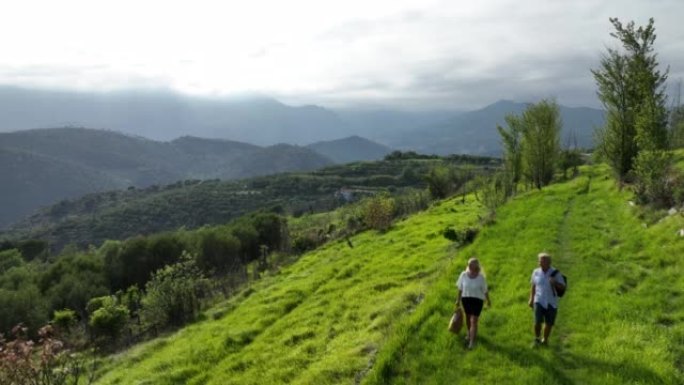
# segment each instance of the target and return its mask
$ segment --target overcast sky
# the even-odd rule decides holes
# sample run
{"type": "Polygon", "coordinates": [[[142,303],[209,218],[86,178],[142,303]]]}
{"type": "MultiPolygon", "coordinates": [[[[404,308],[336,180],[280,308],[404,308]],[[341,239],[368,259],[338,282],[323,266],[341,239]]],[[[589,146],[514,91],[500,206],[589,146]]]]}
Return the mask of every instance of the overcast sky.
{"type": "Polygon", "coordinates": [[[595,68],[606,47],[617,47],[608,18],[614,16],[643,25],[654,16],[657,36],[656,47],[662,67],[670,66],[670,84],[684,76],[684,0],[625,1],[497,0],[462,1],[346,0],[241,0],[237,1],[65,0],[3,0],[0,15],[0,85],[105,91],[134,88],[168,89],[189,94],[219,96],[254,92],[269,95],[290,104],[317,104],[331,107],[367,105],[419,109],[455,108],[460,109],[478,108],[500,99],[531,101],[554,96],[560,103],[573,106],[598,106],[590,68],[595,68]]]}

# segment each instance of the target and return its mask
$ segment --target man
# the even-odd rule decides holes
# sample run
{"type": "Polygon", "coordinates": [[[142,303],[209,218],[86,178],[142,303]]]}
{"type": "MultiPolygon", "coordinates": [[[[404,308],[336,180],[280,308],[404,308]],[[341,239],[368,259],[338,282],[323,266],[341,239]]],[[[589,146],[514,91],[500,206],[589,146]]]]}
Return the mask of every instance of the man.
{"type": "Polygon", "coordinates": [[[551,256],[544,252],[538,254],[538,261],[539,267],[533,270],[531,278],[531,289],[528,303],[534,310],[535,323],[534,326],[535,337],[534,346],[543,345],[547,345],[552,328],[555,322],[558,306],[558,301],[557,290],[563,290],[566,284],[561,273],[553,273],[557,270],[551,267],[551,256]],[[543,338],[541,338],[542,322],[544,326],[543,338]]]}

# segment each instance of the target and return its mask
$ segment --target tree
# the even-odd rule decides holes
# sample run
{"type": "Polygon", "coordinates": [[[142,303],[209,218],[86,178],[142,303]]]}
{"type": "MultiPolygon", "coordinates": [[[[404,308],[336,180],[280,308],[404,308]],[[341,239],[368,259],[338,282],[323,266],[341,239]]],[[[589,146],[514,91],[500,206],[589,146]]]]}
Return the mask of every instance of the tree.
{"type": "Polygon", "coordinates": [[[523,174],[532,185],[539,189],[549,184],[552,180],[560,150],[559,136],[562,125],[558,106],[555,101],[543,100],[536,104],[532,104],[524,111],[520,122],[522,135],[521,148],[521,153],[523,168],[523,174]]]}
{"type": "Polygon", "coordinates": [[[381,231],[387,230],[391,225],[393,217],[394,217],[395,203],[394,199],[386,195],[378,195],[367,199],[366,199],[363,205],[363,215],[364,221],[368,227],[381,231]]]}
{"type": "Polygon", "coordinates": [[[210,288],[209,282],[203,275],[192,256],[184,254],[179,262],[172,265],[168,265],[154,273],[151,280],[146,285],[146,294],[142,301],[142,318],[151,325],[164,326],[169,324],[179,326],[195,318],[201,307],[201,301],[209,294],[210,288]]]}
{"type": "Polygon", "coordinates": [[[513,114],[504,117],[508,126],[508,130],[502,127],[497,125],[497,129],[502,139],[504,152],[503,156],[505,169],[507,173],[511,178],[511,182],[514,189],[520,181],[522,174],[522,140],[523,122],[521,118],[513,114]]]}
{"type": "Polygon", "coordinates": [[[656,37],[653,18],[646,27],[635,28],[634,21],[624,25],[616,18],[609,18],[615,29],[611,36],[619,40],[625,53],[621,53],[614,49],[608,49],[608,54],[602,58],[600,68],[592,71],[598,87],[598,96],[607,111],[606,125],[596,132],[599,142],[598,147],[613,169],[620,183],[625,182],[630,171],[634,170],[637,157],[643,152],[636,173],[638,178],[652,179],[653,175],[640,175],[640,173],[652,171],[668,165],[667,157],[663,151],[667,151],[668,143],[666,97],[664,87],[668,71],[661,73],[658,69],[658,61],[652,47],[656,37]]]}
{"type": "Polygon", "coordinates": [[[454,167],[441,165],[438,165],[431,169],[426,176],[426,180],[428,184],[428,190],[432,198],[437,199],[443,199],[450,196],[459,189],[464,180],[459,176],[457,171],[454,167]]]}

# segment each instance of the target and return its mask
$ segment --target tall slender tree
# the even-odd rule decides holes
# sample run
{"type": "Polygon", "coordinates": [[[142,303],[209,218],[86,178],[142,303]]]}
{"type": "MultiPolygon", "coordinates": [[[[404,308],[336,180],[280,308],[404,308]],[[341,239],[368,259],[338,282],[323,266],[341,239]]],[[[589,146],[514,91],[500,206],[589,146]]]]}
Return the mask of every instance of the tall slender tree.
{"type": "Polygon", "coordinates": [[[501,126],[497,125],[497,129],[502,139],[504,153],[503,154],[504,164],[506,171],[506,175],[510,176],[511,182],[514,192],[518,183],[520,182],[522,175],[522,137],[523,123],[521,118],[513,113],[505,117],[508,129],[501,126]]]}
{"type": "Polygon", "coordinates": [[[522,136],[521,149],[523,168],[523,172],[527,180],[534,186],[539,189],[547,185],[552,181],[560,151],[560,142],[559,138],[562,125],[559,108],[556,102],[552,100],[543,100],[539,103],[530,105],[522,114],[522,136]]]}
{"type": "MultiPolygon", "coordinates": [[[[608,48],[608,54],[602,58],[600,68],[592,71],[598,87],[598,95],[607,111],[607,118],[605,126],[597,132],[599,147],[615,172],[620,182],[624,182],[630,171],[634,170],[637,157],[641,151],[662,153],[667,150],[668,144],[666,97],[664,87],[668,71],[662,72],[658,69],[659,64],[653,46],[656,38],[654,20],[651,18],[646,26],[636,28],[634,22],[624,25],[616,18],[609,18],[615,29],[611,36],[619,40],[624,52],[608,48]]],[[[644,153],[639,163],[642,167],[652,160],[662,164],[663,156],[644,153]]],[[[645,168],[661,167],[649,163],[645,168]]]]}

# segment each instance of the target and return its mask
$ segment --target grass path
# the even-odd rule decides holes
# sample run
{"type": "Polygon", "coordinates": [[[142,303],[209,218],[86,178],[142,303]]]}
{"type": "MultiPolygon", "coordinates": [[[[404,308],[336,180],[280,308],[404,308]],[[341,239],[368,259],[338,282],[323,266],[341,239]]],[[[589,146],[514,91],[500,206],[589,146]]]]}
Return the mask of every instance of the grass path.
{"type": "Polygon", "coordinates": [[[378,356],[378,363],[365,383],[422,384],[456,383],[461,384],[682,384],[683,287],[681,257],[684,244],[676,238],[673,230],[684,225],[683,217],[672,217],[646,228],[627,202],[628,195],[616,191],[603,169],[592,183],[585,177],[519,196],[500,211],[496,224],[485,229],[472,246],[462,252],[448,274],[441,279],[414,316],[403,323],[378,356]],[[491,288],[493,307],[482,314],[479,346],[473,351],[465,351],[461,338],[449,334],[446,329],[455,293],[454,280],[470,255],[477,255],[482,262],[491,288]],[[561,301],[557,323],[549,348],[532,349],[532,315],[527,303],[529,276],[536,263],[536,253],[545,249],[554,255],[554,264],[569,277],[569,291],[561,301]]]}

